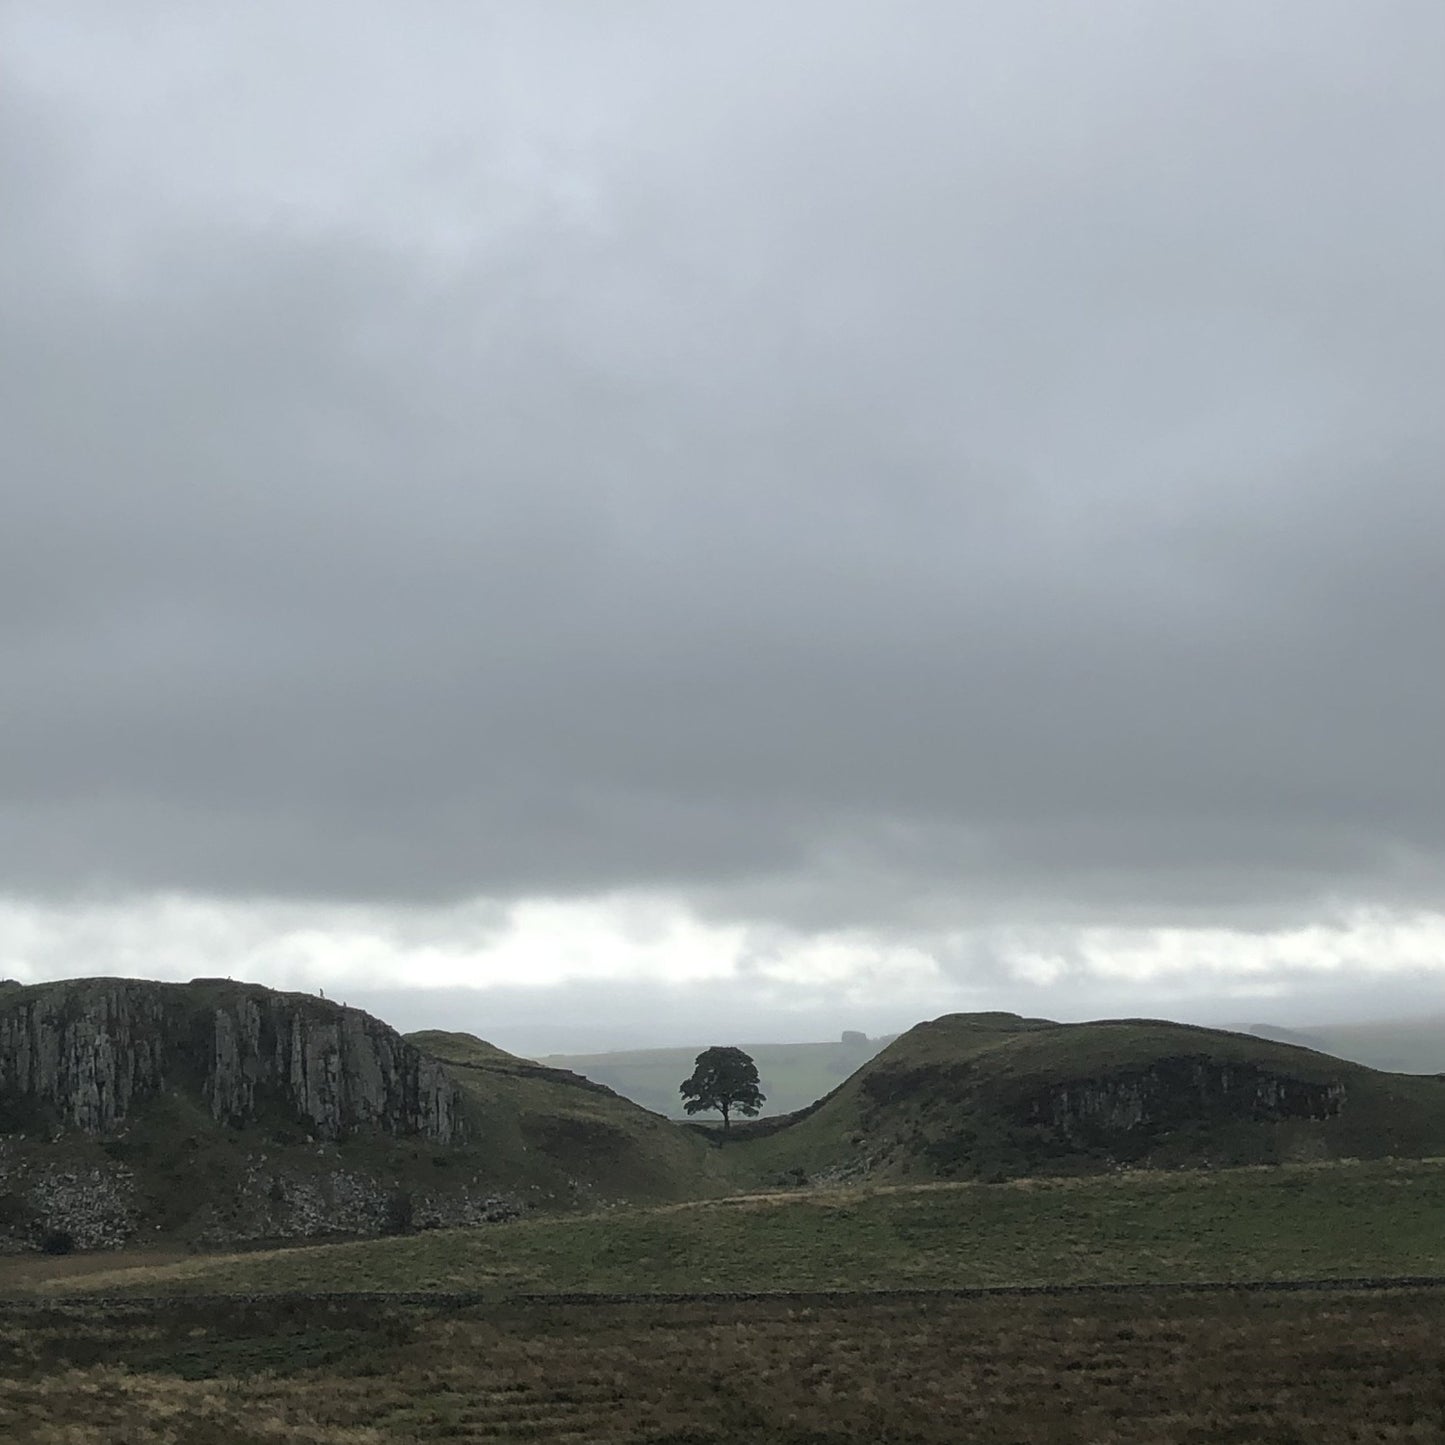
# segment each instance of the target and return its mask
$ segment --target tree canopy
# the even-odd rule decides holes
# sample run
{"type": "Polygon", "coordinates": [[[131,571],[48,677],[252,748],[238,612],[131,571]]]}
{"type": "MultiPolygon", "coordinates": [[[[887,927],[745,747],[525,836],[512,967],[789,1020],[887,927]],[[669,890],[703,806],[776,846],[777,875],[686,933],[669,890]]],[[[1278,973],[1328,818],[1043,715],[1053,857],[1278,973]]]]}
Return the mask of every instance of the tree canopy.
{"type": "Polygon", "coordinates": [[[697,1055],[693,1074],[679,1086],[679,1093],[683,1096],[685,1112],[689,1114],[711,1110],[721,1111],[725,1129],[730,1128],[730,1116],[734,1112],[750,1117],[758,1114],[766,1096],[760,1090],[758,1072],[754,1060],[744,1051],[735,1047],[713,1046],[697,1055]]]}

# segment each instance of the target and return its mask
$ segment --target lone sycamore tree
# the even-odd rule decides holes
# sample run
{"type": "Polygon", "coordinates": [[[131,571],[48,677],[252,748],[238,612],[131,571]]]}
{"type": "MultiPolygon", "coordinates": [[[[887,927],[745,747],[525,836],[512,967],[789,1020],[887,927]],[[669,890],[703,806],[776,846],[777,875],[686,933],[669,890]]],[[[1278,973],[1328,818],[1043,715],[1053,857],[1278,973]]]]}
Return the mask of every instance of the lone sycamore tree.
{"type": "Polygon", "coordinates": [[[714,1046],[697,1055],[693,1074],[678,1087],[683,1098],[685,1112],[690,1114],[714,1109],[721,1112],[725,1130],[730,1128],[730,1114],[734,1112],[750,1117],[758,1114],[766,1098],[759,1088],[759,1076],[754,1060],[740,1048],[714,1046]]]}

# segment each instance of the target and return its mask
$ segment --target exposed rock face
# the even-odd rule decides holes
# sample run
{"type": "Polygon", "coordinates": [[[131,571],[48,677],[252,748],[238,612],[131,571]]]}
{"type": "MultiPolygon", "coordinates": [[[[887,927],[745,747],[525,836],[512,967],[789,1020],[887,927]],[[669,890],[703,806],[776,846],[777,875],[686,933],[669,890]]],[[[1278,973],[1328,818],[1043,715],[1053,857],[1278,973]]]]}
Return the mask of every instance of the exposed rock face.
{"type": "MultiPolygon", "coordinates": [[[[864,1127],[851,1141],[869,1147],[868,1169],[916,1163],[944,1177],[995,1177],[1129,1165],[1265,1163],[1315,1153],[1326,1158],[1339,1144],[1337,1122],[1348,1117],[1356,1067],[1317,1056],[1240,1058],[1241,1049],[1228,1038],[1207,1052],[1193,1048],[1112,1062],[1097,1046],[1083,1068],[1065,1050],[1032,1052],[1033,1069],[1013,1069],[1006,1046],[974,1058],[875,1068],[864,1076],[858,1089],[864,1127]]],[[[1177,1042],[1189,1045],[1192,1031],[1180,1026],[1177,1042]]]]}
{"type": "Polygon", "coordinates": [[[462,1131],[457,1089],[440,1066],[370,1015],[302,995],[276,993],[259,987],[206,979],[187,985],[120,980],[84,980],[0,991],[0,1132],[37,1123],[99,1136],[114,1132],[142,1101],[173,1088],[199,1093],[219,1122],[243,1126],[264,1115],[286,1115],[320,1139],[339,1139],[360,1128],[417,1136],[442,1144],[458,1142],[462,1131]]]}
{"type": "Polygon", "coordinates": [[[1159,1060],[1144,1069],[1123,1071],[1101,1079],[1071,1082],[1053,1087],[1026,1105],[1028,1121],[1048,1124],[1070,1136],[1084,1131],[1114,1133],[1189,1121],[1206,1123],[1224,1119],[1275,1123],[1290,1119],[1323,1120],[1339,1114],[1346,1093],[1342,1081],[1317,1082],[1276,1074],[1256,1065],[1224,1062],[1204,1057],[1178,1057],[1159,1060]]]}

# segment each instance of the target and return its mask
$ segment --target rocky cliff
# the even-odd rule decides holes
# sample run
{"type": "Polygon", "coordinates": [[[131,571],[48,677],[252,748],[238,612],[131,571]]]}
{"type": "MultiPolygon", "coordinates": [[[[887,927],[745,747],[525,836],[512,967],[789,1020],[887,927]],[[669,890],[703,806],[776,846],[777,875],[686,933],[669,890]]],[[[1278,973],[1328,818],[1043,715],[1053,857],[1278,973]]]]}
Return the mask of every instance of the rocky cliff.
{"type": "Polygon", "coordinates": [[[1277,1123],[1289,1120],[1322,1121],[1338,1116],[1346,1098],[1346,1086],[1342,1079],[1317,1080],[1290,1075],[1245,1062],[1214,1059],[1205,1054],[1159,1059],[1144,1067],[1122,1069],[1099,1078],[1055,1084],[1022,1101],[1018,1111],[1025,1123],[1046,1125],[1071,1138],[1107,1137],[1132,1131],[1224,1122],[1277,1123]]]}
{"type": "Polygon", "coordinates": [[[49,1131],[105,1136],[117,1130],[150,1100],[175,1090],[203,1099],[215,1122],[239,1127],[261,1121],[294,1123],[319,1140],[337,1140],[361,1130],[421,1138],[440,1144],[459,1143],[463,1130],[457,1089],[441,1066],[372,1016],[306,995],[286,994],[223,980],[197,980],[185,985],[96,978],[0,990],[0,1132],[49,1131]]]}

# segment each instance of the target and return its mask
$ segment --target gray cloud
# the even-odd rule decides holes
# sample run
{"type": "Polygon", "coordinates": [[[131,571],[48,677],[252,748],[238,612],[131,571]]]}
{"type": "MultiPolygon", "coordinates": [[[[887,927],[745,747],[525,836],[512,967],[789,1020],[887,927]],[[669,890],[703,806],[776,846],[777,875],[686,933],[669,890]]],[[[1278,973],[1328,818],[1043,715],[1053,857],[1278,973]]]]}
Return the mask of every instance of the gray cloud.
{"type": "Polygon", "coordinates": [[[0,182],[17,223],[0,234],[0,644],[5,660],[0,867],[17,890],[111,886],[393,901],[640,888],[679,890],[712,915],[931,928],[979,917],[1155,921],[1300,918],[1323,898],[1445,904],[1441,896],[1445,453],[1445,200],[1433,178],[1445,108],[1436,5],[1175,6],[811,8],[704,15],[641,5],[604,31],[583,9],[441,8],[425,23],[351,5],[299,23],[259,6],[226,20],[74,10],[71,23],[1,13],[0,182]]]}

